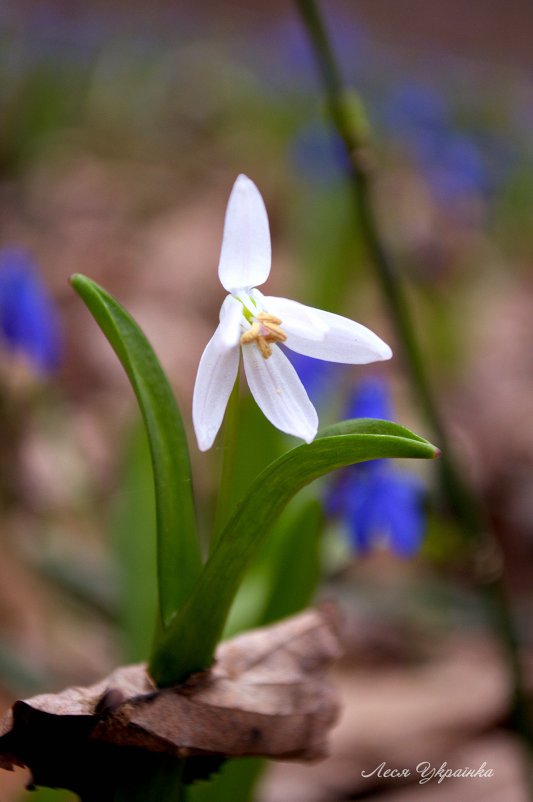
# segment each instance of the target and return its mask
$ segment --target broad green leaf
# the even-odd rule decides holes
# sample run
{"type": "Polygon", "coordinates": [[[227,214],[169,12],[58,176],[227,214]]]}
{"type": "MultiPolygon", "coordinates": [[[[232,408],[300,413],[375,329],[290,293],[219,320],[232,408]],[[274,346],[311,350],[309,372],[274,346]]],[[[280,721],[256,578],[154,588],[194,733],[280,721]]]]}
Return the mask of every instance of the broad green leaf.
{"type": "Polygon", "coordinates": [[[320,577],[320,566],[322,555],[323,505],[311,491],[298,494],[286,507],[271,526],[268,536],[259,548],[240,585],[227,619],[222,636],[224,640],[233,637],[239,633],[278,620],[296,613],[309,605],[316,590],[320,577]]]}
{"type": "Polygon", "coordinates": [[[160,615],[163,627],[168,626],[190,593],[201,571],[201,556],[197,535],[188,450],[181,417],[171,388],[160,364],[142,331],[125,309],[104,290],[88,278],[78,274],[71,278],[72,285],[85,303],[116,353],[127,374],[137,398],[144,419],[150,448],[155,484],[158,547],[157,554],[160,615]]]}
{"type": "Polygon", "coordinates": [[[241,394],[238,400],[236,422],[231,441],[226,439],[228,418],[232,402],[230,397],[224,423],[224,439],[218,455],[223,461],[224,475],[230,461],[231,465],[229,473],[230,481],[221,482],[218,489],[216,511],[211,544],[212,548],[239,500],[245,495],[254,479],[265,467],[286,450],[286,440],[280,431],[274,428],[258,407],[250,393],[246,392],[241,394]],[[254,445],[253,449],[249,448],[252,441],[254,445]]]}
{"type": "Polygon", "coordinates": [[[260,625],[266,625],[297,613],[310,604],[316,592],[320,577],[321,544],[324,521],[323,506],[317,498],[309,498],[299,506],[282,531],[276,533],[275,549],[271,557],[272,575],[267,602],[261,614],[260,625]]]}
{"type": "MultiPolygon", "coordinates": [[[[398,424],[382,419],[364,418],[346,419],[345,420],[324,428],[318,433],[317,438],[321,438],[346,434],[385,435],[385,436],[393,434],[397,437],[402,437],[406,439],[431,446],[432,451],[431,455],[423,455],[427,458],[435,458],[439,456],[440,452],[426,440],[408,429],[398,424]]],[[[408,453],[407,457],[414,456],[408,453]]]]}
{"type": "Polygon", "coordinates": [[[120,614],[120,628],[124,645],[123,654],[126,662],[136,662],[146,659],[153,643],[154,625],[157,614],[157,575],[156,556],[157,548],[156,515],[153,473],[147,439],[140,416],[128,436],[121,462],[120,484],[121,492],[117,497],[111,524],[120,581],[119,608],[120,614]]]}
{"type": "Polygon", "coordinates": [[[30,791],[22,797],[20,797],[19,802],[76,802],[79,798],[69,791],[42,787],[30,791]]]}
{"type": "Polygon", "coordinates": [[[155,648],[150,667],[153,677],[159,686],[171,685],[184,679],[192,672],[204,669],[210,664],[230,607],[245,571],[268,533],[269,527],[295,493],[315,479],[334,469],[370,459],[398,457],[433,458],[439,454],[434,446],[401,427],[385,421],[365,423],[374,432],[367,434],[363,431],[365,424],[357,421],[329,427],[326,436],[319,437],[311,443],[294,448],[272,463],[259,475],[225,527],[187,602],[155,648]],[[347,433],[351,424],[356,433],[347,433]]]}
{"type": "Polygon", "coordinates": [[[218,773],[209,780],[197,782],[187,789],[187,802],[250,802],[254,791],[266,763],[265,759],[248,757],[229,760],[224,763],[218,773]]]}

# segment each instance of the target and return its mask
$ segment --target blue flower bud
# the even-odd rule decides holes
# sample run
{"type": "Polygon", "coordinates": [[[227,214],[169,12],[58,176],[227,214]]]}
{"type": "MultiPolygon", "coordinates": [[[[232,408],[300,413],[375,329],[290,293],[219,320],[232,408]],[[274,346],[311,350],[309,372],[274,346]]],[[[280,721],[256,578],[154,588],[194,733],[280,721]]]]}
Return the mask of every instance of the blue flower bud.
{"type": "Polygon", "coordinates": [[[25,359],[38,375],[45,376],[53,372],[58,366],[60,355],[60,339],[58,314],[38,274],[34,262],[28,252],[18,247],[5,247],[0,250],[0,342],[4,351],[25,359]]]}

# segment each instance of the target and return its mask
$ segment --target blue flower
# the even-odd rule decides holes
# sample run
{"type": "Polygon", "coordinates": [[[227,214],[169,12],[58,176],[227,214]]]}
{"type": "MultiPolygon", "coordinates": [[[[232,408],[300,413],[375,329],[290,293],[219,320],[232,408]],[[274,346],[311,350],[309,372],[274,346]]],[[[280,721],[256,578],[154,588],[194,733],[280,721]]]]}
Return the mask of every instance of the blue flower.
{"type": "Polygon", "coordinates": [[[442,148],[441,156],[424,165],[428,182],[437,198],[442,201],[451,203],[462,198],[474,197],[478,195],[488,195],[490,188],[490,182],[483,156],[481,151],[472,137],[456,133],[450,134],[442,148]]]}
{"type": "Polygon", "coordinates": [[[358,392],[354,394],[347,408],[347,418],[375,418],[383,420],[392,420],[392,406],[388,386],[384,380],[375,377],[364,379],[360,382],[358,392]]]}
{"type": "MultiPolygon", "coordinates": [[[[376,543],[385,542],[397,556],[406,557],[414,555],[419,548],[423,537],[425,525],[423,510],[424,486],[417,477],[393,467],[388,459],[377,459],[357,464],[339,472],[327,496],[326,507],[328,515],[338,518],[345,524],[352,547],[360,554],[366,554],[376,543]]],[[[348,417],[369,417],[390,420],[392,416],[390,396],[385,382],[376,378],[364,380],[348,409],[348,417]]]]}
{"type": "Polygon", "coordinates": [[[443,132],[447,131],[450,119],[448,106],[443,96],[433,87],[414,81],[395,85],[387,96],[382,113],[383,121],[387,128],[404,140],[409,141],[414,138],[426,143],[429,148],[437,147],[443,132]]]}
{"type": "MultiPolygon", "coordinates": [[[[442,95],[432,87],[415,82],[398,85],[391,92],[386,100],[382,113],[383,122],[403,144],[411,155],[414,163],[425,177],[436,199],[452,208],[457,201],[478,197],[489,197],[497,181],[496,170],[491,168],[498,155],[496,148],[490,147],[490,143],[484,142],[477,132],[461,130],[455,123],[451,109],[442,95]]],[[[495,167],[503,163],[500,158],[495,167]]]]}
{"type": "Polygon", "coordinates": [[[36,271],[33,260],[24,249],[16,247],[5,247],[0,250],[0,344],[5,352],[25,358],[37,374],[45,376],[53,372],[58,366],[60,353],[59,321],[56,310],[36,271]]]}
{"type": "Polygon", "coordinates": [[[347,366],[309,357],[284,348],[283,350],[296,370],[301,381],[312,402],[317,406],[321,405],[331,394],[331,388],[337,386],[347,366]]]}
{"type": "Polygon", "coordinates": [[[297,172],[301,174],[311,182],[324,186],[330,185],[343,178],[348,168],[349,162],[341,139],[325,125],[314,122],[298,130],[290,146],[290,159],[297,172]]]}

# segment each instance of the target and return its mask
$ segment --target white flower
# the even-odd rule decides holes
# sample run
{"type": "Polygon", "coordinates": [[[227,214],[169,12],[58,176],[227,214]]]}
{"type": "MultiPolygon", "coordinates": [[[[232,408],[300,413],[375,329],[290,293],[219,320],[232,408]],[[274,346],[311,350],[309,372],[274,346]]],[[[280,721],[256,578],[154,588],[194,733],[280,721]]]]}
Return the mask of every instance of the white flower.
{"type": "Polygon", "coordinates": [[[389,359],[392,353],[388,345],[366,327],[341,316],[309,307],[288,299],[263,295],[255,286],[264,283],[269,276],[271,264],[271,249],[268,219],[263,200],[255,184],[244,175],[239,175],[233,187],[226,211],[223,239],[218,271],[221,283],[229,293],[222,304],[219,324],[201,357],[193,395],[193,422],[200,450],[204,451],[210,448],[220,428],[229,397],[237,377],[241,350],[247,382],[256,402],[269,421],[280,430],[311,443],[319,427],[317,414],[292,364],[277,344],[283,342],[285,346],[300,354],[339,363],[360,364],[389,359]]]}

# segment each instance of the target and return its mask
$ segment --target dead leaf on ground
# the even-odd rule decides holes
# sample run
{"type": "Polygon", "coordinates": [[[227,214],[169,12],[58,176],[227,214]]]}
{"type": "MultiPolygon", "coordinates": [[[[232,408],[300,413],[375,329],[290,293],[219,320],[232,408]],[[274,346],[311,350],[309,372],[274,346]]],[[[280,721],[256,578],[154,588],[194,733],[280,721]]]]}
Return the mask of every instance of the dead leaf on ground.
{"type": "Polygon", "coordinates": [[[270,627],[252,631],[219,646],[212,669],[193,675],[182,685],[157,691],[144,664],[122,667],[97,684],[86,688],[69,688],[61,693],[39,696],[16,703],[0,723],[0,767],[29,766],[36,784],[78,789],[103,763],[116,762],[118,751],[135,749],[137,754],[149,752],[187,758],[258,755],[281,759],[313,760],[324,755],[327,735],[337,716],[337,696],[325,680],[325,670],[341,653],[336,615],[329,611],[309,611],[270,627]]]}

